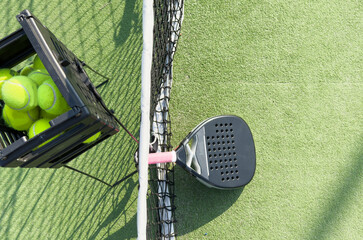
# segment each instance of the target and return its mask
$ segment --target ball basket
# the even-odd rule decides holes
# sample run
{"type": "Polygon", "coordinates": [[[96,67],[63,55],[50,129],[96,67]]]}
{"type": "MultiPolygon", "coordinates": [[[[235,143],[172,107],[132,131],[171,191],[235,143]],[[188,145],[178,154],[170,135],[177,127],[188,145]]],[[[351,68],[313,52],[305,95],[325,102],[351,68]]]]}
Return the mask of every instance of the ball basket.
{"type": "Polygon", "coordinates": [[[16,17],[22,28],[0,40],[0,68],[12,68],[35,54],[37,54],[70,107],[69,111],[50,121],[51,128],[29,139],[26,132],[16,131],[1,124],[0,129],[0,167],[51,168],[57,168],[61,167],[76,157],[119,131],[118,125],[112,112],[106,106],[84,69],[85,64],[81,61],[39,21],[30,11],[24,10],[16,17]],[[94,141],[87,144],[83,142],[98,132],[102,134],[94,141]],[[58,137],[43,145],[41,144],[56,136],[58,137]]]}

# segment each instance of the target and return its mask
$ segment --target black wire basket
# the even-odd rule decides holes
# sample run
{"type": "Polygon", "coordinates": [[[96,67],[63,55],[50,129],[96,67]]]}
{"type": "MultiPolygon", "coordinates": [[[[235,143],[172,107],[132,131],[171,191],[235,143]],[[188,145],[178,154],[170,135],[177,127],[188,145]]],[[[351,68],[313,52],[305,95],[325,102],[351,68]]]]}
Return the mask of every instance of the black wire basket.
{"type": "Polygon", "coordinates": [[[70,107],[70,110],[50,121],[51,127],[28,140],[27,132],[17,131],[2,125],[0,127],[0,167],[51,168],[57,168],[61,167],[76,157],[119,131],[117,121],[112,112],[106,106],[84,69],[85,63],[81,61],[60,41],[28,10],[24,10],[16,17],[22,28],[0,40],[0,68],[12,68],[35,54],[37,54],[51,77],[70,107]],[[83,142],[98,132],[102,133],[96,140],[90,143],[83,142]],[[53,140],[47,141],[56,136],[53,140]]]}

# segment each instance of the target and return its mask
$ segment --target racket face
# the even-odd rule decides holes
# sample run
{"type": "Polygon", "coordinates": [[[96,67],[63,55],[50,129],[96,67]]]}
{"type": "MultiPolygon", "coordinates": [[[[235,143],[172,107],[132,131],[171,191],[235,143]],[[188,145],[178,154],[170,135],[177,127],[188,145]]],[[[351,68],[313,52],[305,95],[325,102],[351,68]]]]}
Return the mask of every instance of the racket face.
{"type": "Polygon", "coordinates": [[[183,167],[200,181],[207,186],[221,189],[236,188],[244,186],[250,182],[254,175],[256,163],[255,147],[252,134],[247,124],[242,118],[235,116],[217,116],[209,119],[200,124],[192,131],[187,136],[176,150],[177,158],[177,163],[183,167]]]}

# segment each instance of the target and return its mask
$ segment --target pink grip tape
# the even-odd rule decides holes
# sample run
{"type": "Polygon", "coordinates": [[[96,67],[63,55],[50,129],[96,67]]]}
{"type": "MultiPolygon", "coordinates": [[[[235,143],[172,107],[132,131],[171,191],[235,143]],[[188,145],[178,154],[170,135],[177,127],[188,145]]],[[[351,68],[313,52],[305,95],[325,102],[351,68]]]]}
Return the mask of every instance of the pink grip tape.
{"type": "Polygon", "coordinates": [[[170,151],[172,152],[166,152],[154,153],[150,153],[148,159],[148,163],[150,164],[165,163],[172,162],[176,162],[176,152],[174,151],[170,151]]]}

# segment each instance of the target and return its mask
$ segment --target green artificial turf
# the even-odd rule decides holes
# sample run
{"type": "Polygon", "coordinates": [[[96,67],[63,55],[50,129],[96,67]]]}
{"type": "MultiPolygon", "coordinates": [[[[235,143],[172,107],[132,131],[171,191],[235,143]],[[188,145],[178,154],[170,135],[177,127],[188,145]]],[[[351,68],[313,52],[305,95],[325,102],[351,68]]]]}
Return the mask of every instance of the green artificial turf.
{"type": "Polygon", "coordinates": [[[250,126],[255,139],[257,158],[257,167],[254,179],[244,190],[226,191],[207,189],[180,169],[176,170],[176,183],[178,232],[181,239],[359,239],[363,236],[362,220],[363,178],[363,120],[362,39],[361,4],[356,1],[225,1],[185,1],[185,17],[174,65],[174,84],[171,104],[174,130],[174,146],[197,124],[204,119],[218,114],[233,114],[243,117],[250,126]]]}
{"type": "MultiPolygon", "coordinates": [[[[196,125],[206,118],[223,114],[234,114],[244,118],[251,128],[256,143],[257,167],[254,180],[242,190],[223,191],[206,188],[179,167],[175,168],[177,219],[176,228],[180,239],[360,239],[363,234],[362,221],[363,177],[363,138],[362,21],[362,4],[357,1],[254,1],[234,0],[228,1],[186,0],[182,32],[174,62],[174,79],[171,104],[171,115],[174,147],[196,125]]],[[[136,239],[136,223],[137,175],[113,189],[67,169],[14,169],[0,168],[0,239],[136,239]]],[[[142,2],[129,0],[78,1],[2,0],[0,4],[1,23],[0,39],[21,27],[14,16],[24,9],[29,9],[72,51],[91,66],[113,79],[99,90],[108,107],[114,110],[123,123],[138,137],[140,114],[140,75],[142,43],[142,2]]],[[[112,183],[134,170],[132,156],[137,147],[123,131],[75,159],[69,164],[112,183]]],[[[89,73],[94,83],[100,83],[103,79],[89,73]]]]}

